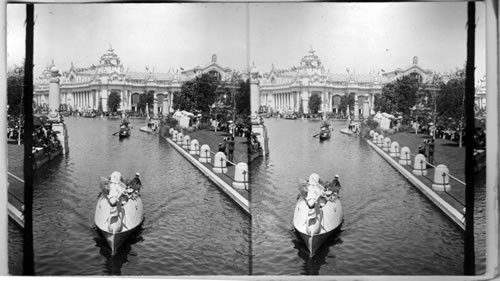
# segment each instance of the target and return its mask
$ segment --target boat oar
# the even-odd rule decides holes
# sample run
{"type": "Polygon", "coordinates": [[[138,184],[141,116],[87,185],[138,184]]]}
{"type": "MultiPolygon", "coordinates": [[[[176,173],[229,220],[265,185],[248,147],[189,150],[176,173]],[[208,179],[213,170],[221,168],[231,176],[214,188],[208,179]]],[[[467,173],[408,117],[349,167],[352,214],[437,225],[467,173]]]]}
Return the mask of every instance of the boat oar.
{"type": "Polygon", "coordinates": [[[315,137],[316,137],[320,135],[321,133],[322,132],[319,133],[312,136],[315,137]]]}
{"type": "Polygon", "coordinates": [[[119,132],[119,131],[112,134],[113,136],[119,133],[119,132]]]}

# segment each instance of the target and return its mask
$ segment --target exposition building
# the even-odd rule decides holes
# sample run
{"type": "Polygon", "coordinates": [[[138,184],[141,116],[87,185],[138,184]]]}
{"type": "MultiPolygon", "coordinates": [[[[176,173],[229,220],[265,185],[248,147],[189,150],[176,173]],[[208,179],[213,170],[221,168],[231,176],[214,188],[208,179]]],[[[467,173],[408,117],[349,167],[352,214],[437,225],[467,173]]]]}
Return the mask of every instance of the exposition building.
{"type": "MultiPolygon", "coordinates": [[[[374,113],[374,95],[381,94],[384,84],[392,82],[404,76],[408,76],[413,79],[424,84],[429,83],[434,75],[433,71],[426,69],[419,65],[418,57],[413,57],[412,64],[402,68],[397,68],[391,71],[373,71],[368,74],[359,74],[346,69],[346,73],[331,73],[325,69],[319,57],[315,53],[313,49],[300,60],[300,65],[289,69],[276,69],[273,64],[269,72],[263,74],[259,82],[260,90],[260,111],[275,112],[300,112],[309,113],[309,100],[312,95],[320,95],[322,103],[319,111],[323,112],[339,114],[341,96],[354,95],[354,112],[348,113],[353,115],[354,119],[361,117],[365,118],[374,113]]],[[[485,94],[484,87],[480,87],[477,92],[476,99],[477,103],[485,106],[485,94]]],[[[447,74],[440,77],[444,80],[454,78],[447,74]]]]}
{"type": "Polygon", "coordinates": [[[360,116],[367,117],[373,113],[374,101],[374,95],[382,92],[382,85],[384,77],[379,75],[362,75],[349,72],[339,74],[326,71],[321,61],[313,49],[309,53],[302,58],[299,66],[284,70],[278,69],[273,66],[269,73],[264,74],[260,82],[260,105],[265,110],[276,112],[286,112],[288,111],[309,113],[309,100],[312,95],[320,95],[322,103],[320,110],[323,112],[328,112],[339,113],[340,97],[353,93],[355,98],[354,111],[354,115],[356,119],[360,116]]]}
{"type": "MultiPolygon", "coordinates": [[[[133,72],[125,69],[118,56],[111,47],[106,53],[102,55],[97,65],[82,68],[76,67],[72,64],[69,70],[62,73],[60,79],[60,104],[65,104],[74,110],[85,111],[102,109],[103,112],[108,112],[107,101],[110,94],[115,93],[121,97],[121,102],[119,110],[138,111],[139,96],[148,93],[154,93],[154,105],[152,105],[154,114],[160,113],[167,114],[173,111],[172,104],[174,94],[180,92],[183,83],[204,73],[208,73],[223,81],[231,78],[234,71],[217,63],[217,56],[213,55],[211,61],[202,67],[198,66],[187,70],[180,69],[174,70],[170,69],[167,73],[155,72],[147,67],[145,72],[133,72]]],[[[35,82],[34,93],[34,103],[42,106],[48,104],[49,96],[49,85],[52,71],[59,71],[52,63],[35,82]]]]}

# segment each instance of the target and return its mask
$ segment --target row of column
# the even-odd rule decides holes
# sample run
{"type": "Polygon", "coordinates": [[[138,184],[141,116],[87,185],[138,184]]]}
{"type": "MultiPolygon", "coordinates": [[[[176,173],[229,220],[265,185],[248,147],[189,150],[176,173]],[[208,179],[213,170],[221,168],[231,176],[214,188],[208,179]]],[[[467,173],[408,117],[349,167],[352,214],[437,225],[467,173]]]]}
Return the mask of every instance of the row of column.
{"type": "MultiPolygon", "coordinates": [[[[272,96],[273,102],[273,106],[274,110],[286,110],[299,111],[300,101],[301,97],[300,93],[296,92],[287,92],[283,93],[273,93],[272,96]]],[[[374,101],[374,94],[369,94],[368,96],[360,94],[355,94],[354,113],[355,119],[359,118],[360,108],[363,117],[367,117],[372,114],[374,101]],[[360,107],[358,98],[361,96],[366,97],[363,101],[361,107],[360,107]]],[[[321,109],[322,111],[331,112],[333,111],[333,97],[339,95],[329,92],[321,92],[322,105],[321,109]]],[[[304,103],[304,112],[308,112],[308,108],[306,108],[308,103],[308,99],[304,103]]],[[[267,94],[263,97],[267,104],[267,94]]],[[[310,93],[305,93],[310,97],[310,93]]]]}
{"type": "Polygon", "coordinates": [[[89,107],[92,109],[97,109],[97,107],[95,95],[95,91],[91,90],[93,91],[82,91],[74,92],[72,93],[73,97],[73,104],[75,109],[86,109],[89,107]]]}
{"type": "MultiPolygon", "coordinates": [[[[98,105],[96,95],[98,95],[94,89],[90,91],[79,91],[71,93],[73,101],[72,104],[75,109],[86,109],[89,107],[94,110],[97,110],[98,105]]],[[[154,111],[155,117],[158,113],[158,107],[161,106],[163,114],[168,114],[171,110],[171,104],[169,104],[169,99],[171,100],[170,93],[166,92],[164,95],[163,101],[161,105],[158,105],[158,100],[156,92],[154,95],[154,111]]],[[[132,95],[130,91],[120,91],[119,93],[121,100],[120,109],[131,110],[132,108],[132,95]]],[[[38,98],[37,103],[42,103],[42,99],[38,98]]],[[[103,109],[107,106],[103,104],[103,109]]],[[[66,93],[66,99],[68,98],[66,93]]]]}
{"type": "Polygon", "coordinates": [[[274,108],[277,110],[287,110],[298,111],[299,109],[299,104],[300,98],[299,93],[295,92],[287,92],[285,93],[279,93],[273,94],[273,98],[274,108]]]}

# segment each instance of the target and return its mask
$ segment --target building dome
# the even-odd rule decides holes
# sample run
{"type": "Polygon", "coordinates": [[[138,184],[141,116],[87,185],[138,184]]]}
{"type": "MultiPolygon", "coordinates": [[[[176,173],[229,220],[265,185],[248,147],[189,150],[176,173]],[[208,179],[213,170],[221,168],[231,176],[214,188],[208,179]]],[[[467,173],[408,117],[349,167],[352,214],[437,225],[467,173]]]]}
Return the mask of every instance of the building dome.
{"type": "Polygon", "coordinates": [[[109,50],[108,48],[108,52],[102,55],[100,60],[100,64],[103,65],[118,65],[120,64],[120,60],[117,54],[114,53],[114,49],[112,49],[111,46],[109,50]]]}
{"type": "Polygon", "coordinates": [[[301,66],[304,67],[318,68],[322,66],[321,61],[317,55],[315,55],[315,52],[312,48],[307,55],[302,58],[301,62],[301,66]]]}

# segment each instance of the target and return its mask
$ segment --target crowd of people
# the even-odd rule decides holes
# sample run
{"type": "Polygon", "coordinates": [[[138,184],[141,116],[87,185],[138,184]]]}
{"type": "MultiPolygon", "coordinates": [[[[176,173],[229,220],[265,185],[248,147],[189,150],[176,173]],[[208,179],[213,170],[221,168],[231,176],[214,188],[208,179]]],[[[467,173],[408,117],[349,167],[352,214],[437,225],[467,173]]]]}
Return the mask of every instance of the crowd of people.
{"type": "Polygon", "coordinates": [[[57,133],[59,132],[54,131],[52,127],[52,123],[44,123],[38,126],[35,126],[33,133],[33,150],[34,152],[42,148],[46,151],[55,151],[61,148],[61,143],[59,139],[57,133]]]}
{"type": "Polygon", "coordinates": [[[212,118],[210,123],[212,127],[213,127],[215,131],[224,132],[225,132],[238,137],[244,137],[248,138],[250,135],[251,129],[249,126],[245,126],[242,124],[236,124],[232,121],[225,121],[223,122],[213,119],[212,118]]]}
{"type": "Polygon", "coordinates": [[[9,116],[8,119],[7,138],[7,139],[16,140],[20,137],[22,139],[24,131],[23,120],[19,118],[13,118],[9,116]]]}
{"type": "MultiPolygon", "coordinates": [[[[455,142],[463,142],[460,144],[465,145],[466,137],[465,125],[461,127],[457,127],[451,126],[447,127],[439,125],[435,126],[433,123],[425,124],[419,124],[415,122],[412,125],[415,130],[415,125],[418,132],[422,134],[427,135],[434,139],[438,139],[449,140],[455,142]]],[[[475,149],[485,149],[486,145],[486,131],[483,123],[476,123],[475,131],[473,136],[475,149]]]]}

